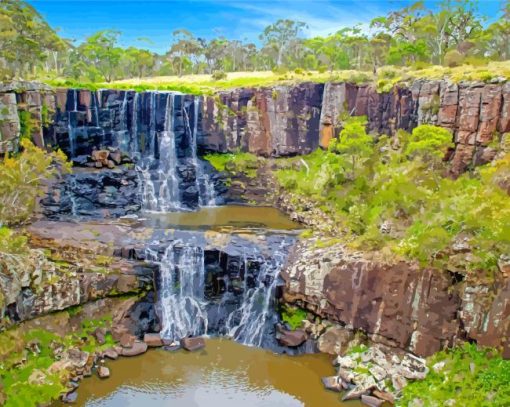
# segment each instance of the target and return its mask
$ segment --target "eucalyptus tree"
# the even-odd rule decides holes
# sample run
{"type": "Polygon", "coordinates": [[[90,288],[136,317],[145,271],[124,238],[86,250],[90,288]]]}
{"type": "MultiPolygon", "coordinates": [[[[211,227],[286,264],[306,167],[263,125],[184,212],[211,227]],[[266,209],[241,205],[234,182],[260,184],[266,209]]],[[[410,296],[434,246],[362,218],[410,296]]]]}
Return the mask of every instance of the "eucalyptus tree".
{"type": "Polygon", "coordinates": [[[279,19],[279,20],[265,28],[263,32],[259,37],[264,44],[264,48],[274,49],[276,53],[276,66],[281,67],[285,58],[289,52],[290,46],[298,42],[303,29],[307,28],[307,24],[303,22],[286,19],[279,19]]]}

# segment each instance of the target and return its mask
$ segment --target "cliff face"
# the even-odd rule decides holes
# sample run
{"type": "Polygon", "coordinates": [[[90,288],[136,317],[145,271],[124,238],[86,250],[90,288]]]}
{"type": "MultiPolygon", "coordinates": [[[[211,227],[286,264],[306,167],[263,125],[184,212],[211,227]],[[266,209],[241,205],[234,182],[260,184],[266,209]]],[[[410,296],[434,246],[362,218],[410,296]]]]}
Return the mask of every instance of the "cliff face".
{"type": "Polygon", "coordinates": [[[233,151],[237,149],[267,156],[277,156],[309,153],[320,144],[327,146],[330,138],[339,135],[341,115],[366,115],[368,119],[368,128],[371,133],[393,135],[398,129],[411,130],[420,124],[433,124],[452,130],[456,147],[452,155],[454,173],[458,174],[471,165],[479,165],[490,161],[494,158],[499,135],[510,131],[510,84],[452,83],[445,81],[420,80],[413,83],[410,88],[396,86],[388,93],[378,93],[374,86],[343,83],[312,84],[307,83],[289,87],[278,87],[255,90],[251,89],[238,89],[221,93],[216,97],[209,97],[204,104],[203,121],[204,136],[200,139],[202,148],[215,151],[233,151]]]}
{"type": "Polygon", "coordinates": [[[502,348],[506,357],[510,357],[510,321],[508,317],[510,309],[509,294],[510,280],[501,277],[491,286],[479,285],[475,286],[456,280],[454,275],[436,270],[424,269],[413,263],[401,262],[389,264],[368,259],[358,253],[349,253],[340,245],[320,249],[301,242],[295,248],[282,275],[286,283],[284,295],[287,301],[297,303],[331,320],[336,321],[353,330],[361,330],[367,333],[373,341],[409,350],[421,356],[428,356],[461,340],[475,340],[482,345],[502,348]]]}
{"type": "MultiPolygon", "coordinates": [[[[379,94],[373,85],[357,85],[346,83],[309,83],[261,88],[241,88],[222,92],[206,97],[178,96],[173,120],[177,138],[177,147],[182,149],[178,156],[187,157],[189,146],[183,136],[186,123],[196,114],[198,149],[202,151],[230,152],[240,150],[266,156],[282,156],[309,153],[320,145],[326,146],[330,138],[339,134],[341,115],[367,115],[369,132],[392,135],[400,128],[409,131],[421,124],[435,124],[452,130],[456,146],[451,155],[453,173],[458,174],[470,166],[486,163],[494,158],[500,135],[510,131],[510,84],[461,83],[457,84],[442,80],[416,80],[410,87],[396,86],[389,92],[379,94]]],[[[122,140],[134,132],[148,136],[138,141],[138,148],[149,147],[151,130],[160,131],[165,125],[167,106],[158,92],[142,92],[104,90],[96,92],[59,89],[55,91],[29,83],[24,91],[6,87],[0,88],[0,125],[3,143],[1,149],[15,148],[21,130],[28,131],[37,145],[57,145],[68,151],[70,139],[74,139],[77,154],[85,154],[98,145],[122,144],[122,140]]]]}

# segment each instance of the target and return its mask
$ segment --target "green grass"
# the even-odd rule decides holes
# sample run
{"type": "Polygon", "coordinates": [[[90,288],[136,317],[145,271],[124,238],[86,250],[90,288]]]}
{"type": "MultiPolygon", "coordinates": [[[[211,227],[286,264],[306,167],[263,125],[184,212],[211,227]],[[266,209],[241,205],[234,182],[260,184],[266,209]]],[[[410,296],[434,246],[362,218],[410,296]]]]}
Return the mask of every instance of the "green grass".
{"type": "Polygon", "coordinates": [[[489,82],[494,79],[499,78],[506,80],[510,79],[510,61],[492,62],[478,66],[467,64],[458,67],[428,66],[406,67],[387,66],[379,68],[376,73],[369,71],[346,70],[326,72],[300,70],[277,73],[269,71],[263,72],[238,72],[228,73],[226,79],[216,80],[210,75],[187,75],[180,77],[175,76],[120,80],[110,83],[90,83],[77,81],[70,79],[52,79],[43,81],[51,86],[60,87],[79,88],[95,90],[105,88],[142,91],[153,90],[179,91],[183,93],[202,95],[211,95],[218,91],[246,87],[265,87],[279,85],[289,85],[305,82],[323,83],[328,82],[347,82],[359,84],[374,84],[378,92],[388,92],[395,84],[408,84],[417,79],[448,79],[453,82],[468,81],[476,81],[489,82]]]}
{"type": "Polygon", "coordinates": [[[424,406],[443,406],[449,400],[454,400],[456,406],[475,407],[501,407],[510,405],[510,360],[505,360],[493,349],[478,349],[476,345],[467,343],[462,347],[437,353],[428,360],[430,371],[425,380],[411,383],[403,389],[403,396],[397,405],[406,406],[414,399],[421,399],[424,406]],[[432,368],[438,362],[445,362],[445,367],[437,372],[432,368]]]}
{"type": "MultiPolygon", "coordinates": [[[[92,335],[95,329],[99,327],[104,327],[108,328],[111,324],[111,317],[106,316],[99,319],[93,319],[83,320],[82,329],[77,332],[61,337],[43,329],[32,329],[25,333],[17,329],[12,329],[0,334],[0,378],[3,385],[3,391],[6,401],[5,406],[14,407],[27,407],[47,404],[56,399],[66,390],[63,384],[67,381],[68,372],[57,372],[50,374],[47,369],[58,359],[53,350],[57,343],[67,349],[76,347],[88,352],[100,351],[112,347],[115,343],[111,335],[107,334],[105,338],[105,344],[100,345],[92,335]],[[31,342],[36,343],[41,352],[35,355],[25,346],[31,342]],[[40,383],[33,383],[36,374],[41,377],[40,383]],[[31,384],[28,378],[32,377],[31,384]]],[[[80,308],[75,307],[69,311],[69,315],[76,315],[80,312],[80,308]]]]}
{"type": "Polygon", "coordinates": [[[242,174],[250,178],[256,177],[258,165],[258,157],[250,153],[237,152],[239,153],[227,153],[223,154],[219,153],[213,153],[205,155],[203,158],[209,162],[218,172],[228,172],[234,175],[242,174]]]}

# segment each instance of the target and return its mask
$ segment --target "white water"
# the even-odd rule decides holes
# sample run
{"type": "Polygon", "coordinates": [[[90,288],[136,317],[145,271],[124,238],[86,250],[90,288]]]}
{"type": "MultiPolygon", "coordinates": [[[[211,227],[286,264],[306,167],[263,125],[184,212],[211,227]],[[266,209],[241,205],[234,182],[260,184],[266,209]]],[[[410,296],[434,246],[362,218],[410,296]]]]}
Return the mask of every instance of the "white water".
{"type": "Polygon", "coordinates": [[[208,298],[206,294],[206,281],[208,277],[205,266],[203,249],[178,240],[167,247],[163,256],[158,257],[157,253],[150,252],[149,258],[157,261],[160,265],[161,277],[160,300],[162,319],[162,336],[173,341],[189,336],[212,334],[223,334],[243,344],[255,346],[262,346],[274,312],[274,296],[279,274],[285,260],[287,243],[283,239],[280,245],[269,258],[263,257],[255,246],[248,246],[249,253],[244,252],[239,265],[239,276],[244,268],[244,277],[241,284],[242,293],[232,290],[236,281],[226,275],[221,278],[226,284],[226,289],[220,298],[208,298]],[[249,284],[248,274],[252,273],[248,269],[249,260],[260,264],[258,272],[253,276],[255,281],[249,284]],[[215,315],[216,319],[210,321],[211,315],[215,315]]]}
{"type": "Polygon", "coordinates": [[[198,118],[200,106],[200,100],[196,96],[193,101],[193,127],[191,127],[189,115],[187,109],[184,109],[184,114],[185,124],[191,137],[190,144],[191,142],[192,158],[193,164],[196,170],[196,186],[199,193],[199,205],[205,207],[217,205],[217,197],[213,182],[208,174],[203,169],[197,157],[197,145],[198,123],[198,118]]]}
{"type": "Polygon", "coordinates": [[[165,338],[177,340],[190,335],[195,336],[205,334],[208,328],[208,321],[204,298],[204,283],[205,273],[203,252],[199,247],[182,246],[182,242],[177,241],[167,247],[160,262],[161,278],[160,300],[163,324],[161,334],[165,338]],[[181,246],[179,251],[175,249],[177,245],[181,246]]]}
{"type": "Polygon", "coordinates": [[[150,112],[151,116],[149,129],[150,145],[150,150],[144,155],[137,166],[141,181],[143,209],[147,211],[164,212],[179,210],[183,210],[180,200],[179,193],[179,180],[177,176],[177,167],[178,163],[176,152],[173,109],[175,97],[174,93],[167,94],[166,100],[164,130],[158,134],[156,131],[156,108],[155,103],[156,97],[156,93],[152,92],[150,95],[150,112]],[[159,157],[155,155],[156,147],[156,140],[158,140],[158,145],[159,157]]]}

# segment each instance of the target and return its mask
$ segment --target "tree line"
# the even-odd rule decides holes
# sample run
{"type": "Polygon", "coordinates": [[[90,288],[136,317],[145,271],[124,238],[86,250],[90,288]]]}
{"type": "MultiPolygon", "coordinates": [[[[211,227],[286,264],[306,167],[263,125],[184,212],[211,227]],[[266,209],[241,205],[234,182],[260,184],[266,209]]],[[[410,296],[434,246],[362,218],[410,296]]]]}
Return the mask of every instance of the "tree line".
{"type": "Polygon", "coordinates": [[[307,26],[305,22],[281,19],[266,27],[260,34],[258,43],[228,39],[223,36],[211,39],[199,38],[186,29],[176,29],[169,40],[169,50],[163,54],[157,54],[143,47],[123,47],[119,45],[120,32],[112,30],[99,31],[77,44],[60,36],[30,4],[18,0],[0,0],[0,78],[66,78],[95,82],[110,82],[117,79],[190,74],[214,74],[219,80],[223,72],[271,70],[281,72],[289,70],[330,71],[348,69],[370,71],[384,65],[407,66],[418,68],[434,65],[457,66],[465,63],[480,65],[489,61],[510,59],[510,0],[502,1],[500,17],[491,23],[481,10],[483,4],[474,0],[446,0],[429,9],[422,0],[371,20],[369,27],[359,25],[343,28],[329,36],[305,37],[307,26]]]}

